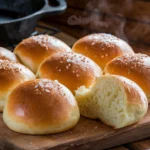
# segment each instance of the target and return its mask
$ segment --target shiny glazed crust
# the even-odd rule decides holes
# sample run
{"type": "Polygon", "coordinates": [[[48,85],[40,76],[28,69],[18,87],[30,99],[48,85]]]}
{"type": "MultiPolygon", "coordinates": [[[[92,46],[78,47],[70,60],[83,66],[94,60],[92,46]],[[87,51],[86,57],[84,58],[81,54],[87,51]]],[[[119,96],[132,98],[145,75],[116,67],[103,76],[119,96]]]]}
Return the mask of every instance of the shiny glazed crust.
{"type": "Polygon", "coordinates": [[[68,52],[72,50],[65,44],[65,43],[54,37],[47,35],[39,35],[37,36],[33,36],[24,40],[20,43],[17,46],[14,51],[14,52],[22,62],[22,63],[28,67],[29,67],[35,74],[37,70],[42,61],[49,56],[55,53],[60,52],[68,52]]]}
{"type": "Polygon", "coordinates": [[[2,111],[4,106],[5,101],[8,93],[16,86],[22,82],[32,79],[36,78],[35,77],[35,76],[29,69],[22,65],[18,63],[16,63],[6,60],[0,60],[0,111],[2,111]]]}
{"type": "Polygon", "coordinates": [[[55,81],[51,81],[47,79],[34,79],[36,80],[31,80],[23,83],[16,87],[8,96],[4,110],[3,117],[4,121],[9,128],[17,132],[29,134],[48,134],[62,132],[67,130],[73,127],[78,122],[79,118],[79,110],[75,99],[71,92],[64,86],[59,83],[55,81]]]}
{"type": "Polygon", "coordinates": [[[143,89],[146,94],[148,99],[150,98],[150,64],[150,57],[148,55],[142,54],[137,54],[133,55],[129,55],[121,56],[113,60],[107,64],[105,69],[104,72],[105,74],[109,73],[110,74],[114,74],[123,76],[130,79],[135,82],[143,89]]]}
{"type": "Polygon", "coordinates": [[[80,39],[74,44],[72,49],[73,49],[74,52],[80,53],[90,58],[94,61],[103,69],[104,69],[105,65],[110,61],[116,57],[119,56],[126,54],[134,54],[134,53],[131,47],[124,41],[112,35],[103,33],[100,33],[96,34],[92,34],[84,37],[80,39]]]}
{"type": "Polygon", "coordinates": [[[42,78],[47,78],[53,80],[57,80],[61,83],[65,85],[67,87],[74,93],[74,90],[83,85],[84,85],[87,87],[91,86],[94,82],[96,78],[100,76],[102,73],[102,72],[99,66],[94,62],[90,59],[80,54],[78,54],[70,52],[71,53],[60,53],[54,54],[46,59],[45,60],[40,66],[38,71],[37,73],[37,77],[42,78]]]}
{"type": "Polygon", "coordinates": [[[20,63],[19,59],[18,59],[14,53],[2,47],[0,47],[0,59],[5,60],[14,61],[12,62],[20,63]]]}

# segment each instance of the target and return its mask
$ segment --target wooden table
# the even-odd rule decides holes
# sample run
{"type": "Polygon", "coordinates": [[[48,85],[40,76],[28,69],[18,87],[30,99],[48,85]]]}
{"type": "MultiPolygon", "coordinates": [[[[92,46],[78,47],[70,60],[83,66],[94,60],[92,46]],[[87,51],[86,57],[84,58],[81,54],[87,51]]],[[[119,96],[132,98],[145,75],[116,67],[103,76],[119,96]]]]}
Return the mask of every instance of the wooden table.
{"type": "MultiPolygon", "coordinates": [[[[58,25],[60,24],[55,24],[55,22],[51,23],[56,26],[54,27],[58,27],[58,28],[63,30],[63,32],[59,32],[55,34],[55,38],[56,37],[60,39],[66,43],[70,46],[72,46],[76,41],[78,39],[76,35],[77,34],[77,30],[71,31],[69,27],[67,29],[67,26],[65,27],[58,25]],[[70,34],[68,34],[68,29],[69,31],[70,34]]],[[[149,150],[150,148],[150,139],[144,139],[146,140],[138,141],[133,143],[125,144],[127,145],[122,145],[118,147],[115,147],[107,150],[149,150]]],[[[132,44],[131,46],[132,46],[135,52],[139,52],[144,53],[150,55],[150,47],[143,45],[132,44]]],[[[52,26],[44,23],[45,22],[40,22],[40,25],[43,25],[47,27],[51,27],[52,26]]],[[[39,30],[38,27],[37,30],[39,30]]]]}
{"type": "MultiPolygon", "coordinates": [[[[110,150],[127,150],[131,149],[132,150],[146,150],[150,149],[150,139],[146,139],[146,140],[136,142],[127,144],[128,145],[124,145],[122,146],[109,149],[110,150]]],[[[61,26],[54,23],[52,24],[55,24],[55,27],[58,27],[62,29],[63,29],[64,32],[58,32],[59,33],[55,34],[55,38],[56,37],[62,40],[66,43],[71,46],[72,45],[75,43],[78,38],[76,38],[75,33],[76,35],[76,31],[71,32],[70,30],[70,33],[72,34],[67,34],[69,29],[70,28],[64,27],[60,27],[61,26]],[[66,30],[67,32],[66,34],[65,32],[66,30]]],[[[130,46],[132,46],[135,52],[139,52],[144,53],[150,55],[150,47],[149,47],[142,45],[137,45],[133,44],[130,46]]],[[[40,24],[45,26],[50,27],[50,26],[42,22],[40,22],[40,24]]]]}

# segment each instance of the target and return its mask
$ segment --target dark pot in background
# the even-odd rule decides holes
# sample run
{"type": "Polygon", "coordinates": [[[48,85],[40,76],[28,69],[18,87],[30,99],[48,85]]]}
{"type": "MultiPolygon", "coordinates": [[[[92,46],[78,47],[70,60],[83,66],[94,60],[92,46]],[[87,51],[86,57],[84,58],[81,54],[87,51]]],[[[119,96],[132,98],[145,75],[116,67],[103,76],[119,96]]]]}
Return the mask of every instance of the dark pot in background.
{"type": "Polygon", "coordinates": [[[0,45],[2,46],[6,46],[15,44],[21,41],[21,40],[30,36],[32,32],[34,32],[37,22],[42,16],[46,14],[53,15],[59,14],[65,10],[67,6],[65,0],[50,0],[50,4],[48,1],[49,0],[0,0],[0,45]]]}

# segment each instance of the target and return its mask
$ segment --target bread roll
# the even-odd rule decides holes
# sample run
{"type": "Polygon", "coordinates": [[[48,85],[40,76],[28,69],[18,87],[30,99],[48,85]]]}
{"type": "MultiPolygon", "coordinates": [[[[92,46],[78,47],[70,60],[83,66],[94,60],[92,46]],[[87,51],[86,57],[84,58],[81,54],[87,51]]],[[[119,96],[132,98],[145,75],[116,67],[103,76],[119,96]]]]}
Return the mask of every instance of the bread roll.
{"type": "Polygon", "coordinates": [[[86,117],[93,119],[99,119],[105,124],[114,128],[122,128],[137,122],[138,121],[146,114],[148,107],[148,102],[145,94],[143,91],[137,84],[130,80],[126,78],[121,76],[109,75],[104,75],[99,78],[91,88],[87,89],[84,87],[79,88],[76,92],[76,97],[80,110],[81,114],[86,117]]]}
{"type": "Polygon", "coordinates": [[[35,77],[35,76],[29,69],[22,65],[18,63],[16,63],[6,60],[0,60],[0,112],[4,111],[3,110],[4,104],[8,93],[16,86],[22,82],[32,79],[36,78],[35,77]]]}
{"type": "Polygon", "coordinates": [[[60,52],[68,52],[72,50],[65,44],[65,43],[54,37],[47,35],[39,35],[37,36],[33,36],[24,40],[20,43],[17,46],[14,51],[15,54],[17,55],[24,65],[25,65],[29,68],[30,68],[35,74],[37,70],[42,61],[49,56],[55,53],[60,52]]]}
{"type": "Polygon", "coordinates": [[[5,60],[13,61],[14,62],[20,62],[16,56],[15,54],[8,50],[2,47],[0,47],[0,59],[5,60]]]}
{"type": "Polygon", "coordinates": [[[4,121],[9,128],[17,132],[28,134],[48,134],[62,132],[67,130],[73,127],[78,122],[79,118],[79,109],[78,107],[75,99],[71,92],[64,86],[57,82],[51,81],[47,79],[34,79],[36,80],[31,80],[23,83],[17,86],[9,95],[6,102],[4,110],[3,117],[4,121]]]}
{"type": "Polygon", "coordinates": [[[116,57],[121,55],[128,54],[134,54],[134,53],[131,47],[124,41],[114,36],[109,34],[99,33],[97,34],[92,34],[84,37],[80,39],[74,44],[72,49],[73,49],[74,52],[80,53],[90,58],[94,61],[103,69],[104,69],[105,65],[110,61],[116,57]]]}
{"type": "Polygon", "coordinates": [[[61,83],[65,85],[67,87],[74,93],[75,90],[79,87],[83,85],[84,85],[87,87],[91,86],[94,82],[96,78],[100,76],[102,73],[102,72],[98,65],[95,63],[90,59],[82,55],[70,52],[71,53],[66,53],[68,52],[64,53],[60,53],[54,54],[48,58],[41,64],[37,73],[37,77],[42,78],[47,78],[53,80],[57,80],[61,83]]]}
{"type": "Polygon", "coordinates": [[[149,101],[150,102],[150,68],[150,57],[148,55],[142,54],[137,54],[133,55],[129,55],[121,56],[113,60],[109,63],[107,64],[105,69],[104,72],[105,74],[109,73],[110,74],[114,74],[123,76],[128,78],[134,81],[135,82],[143,89],[146,94],[149,101]]]}

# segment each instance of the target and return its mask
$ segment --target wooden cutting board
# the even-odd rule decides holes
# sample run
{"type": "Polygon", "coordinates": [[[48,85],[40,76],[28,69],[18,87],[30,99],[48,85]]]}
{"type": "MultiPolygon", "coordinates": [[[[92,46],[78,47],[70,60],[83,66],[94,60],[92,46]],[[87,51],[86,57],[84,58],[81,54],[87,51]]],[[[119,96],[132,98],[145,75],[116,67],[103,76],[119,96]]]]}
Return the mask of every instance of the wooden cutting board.
{"type": "Polygon", "coordinates": [[[80,120],[76,126],[72,129],[68,131],[63,133],[43,136],[35,136],[20,134],[12,131],[7,128],[2,119],[2,114],[0,114],[0,150],[47,150],[45,149],[52,150],[63,150],[67,149],[76,150],[84,150],[86,149],[99,150],[108,148],[127,143],[143,139],[149,137],[150,137],[150,109],[149,109],[146,116],[138,123],[136,124],[122,129],[116,130],[113,129],[104,125],[99,121],[87,119],[83,117],[80,118],[80,120]]]}

